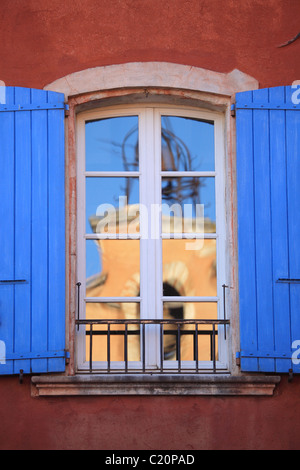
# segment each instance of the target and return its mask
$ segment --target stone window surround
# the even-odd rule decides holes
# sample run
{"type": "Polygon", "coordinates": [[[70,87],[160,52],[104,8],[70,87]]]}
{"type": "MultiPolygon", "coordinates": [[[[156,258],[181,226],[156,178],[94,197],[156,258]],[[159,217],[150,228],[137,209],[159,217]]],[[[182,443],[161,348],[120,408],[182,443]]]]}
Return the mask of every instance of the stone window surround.
{"type": "Polygon", "coordinates": [[[70,359],[65,375],[32,377],[32,396],[92,395],[265,395],[273,395],[276,385],[281,379],[277,376],[253,375],[241,373],[235,359],[235,352],[239,350],[238,296],[237,275],[237,239],[235,179],[235,121],[231,114],[231,105],[235,100],[236,92],[252,90],[259,88],[257,80],[237,70],[226,74],[189,66],[160,62],[122,64],[92,68],[63,77],[48,85],[43,89],[63,93],[69,109],[66,125],[66,215],[67,251],[66,255],[67,277],[67,301],[66,310],[69,314],[66,343],[70,354],[70,359]],[[199,375],[163,376],[156,374],[144,377],[124,374],[119,376],[76,374],[75,351],[74,345],[75,339],[74,323],[76,315],[76,126],[76,114],[87,109],[117,104],[146,102],[178,103],[184,106],[195,106],[223,112],[225,116],[226,168],[226,194],[228,209],[228,226],[227,230],[228,254],[231,260],[228,276],[231,288],[228,297],[228,307],[231,313],[231,343],[230,374],[218,375],[199,375]]]}

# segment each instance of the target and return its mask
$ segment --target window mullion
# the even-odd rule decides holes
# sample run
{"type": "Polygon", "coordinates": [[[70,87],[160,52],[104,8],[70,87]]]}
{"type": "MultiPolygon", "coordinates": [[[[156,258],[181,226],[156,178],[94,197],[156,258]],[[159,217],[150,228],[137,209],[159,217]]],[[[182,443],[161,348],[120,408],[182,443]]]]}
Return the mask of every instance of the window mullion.
{"type": "MultiPolygon", "coordinates": [[[[142,301],[141,316],[142,319],[155,319],[160,318],[159,309],[159,305],[161,302],[161,296],[158,292],[159,286],[159,282],[158,278],[159,274],[158,263],[160,263],[158,246],[160,241],[159,224],[158,226],[159,214],[158,185],[156,169],[157,150],[155,144],[155,132],[157,132],[154,125],[154,109],[150,108],[146,108],[142,114],[140,127],[141,157],[141,182],[140,186],[141,190],[141,255],[141,297],[142,301]]],[[[155,367],[158,362],[158,351],[159,345],[157,331],[157,326],[149,324],[146,328],[146,361],[148,367],[155,367]]]]}
{"type": "Polygon", "coordinates": [[[161,146],[161,114],[159,110],[155,108],[154,113],[154,168],[155,190],[155,204],[158,209],[156,215],[155,221],[156,225],[156,239],[155,237],[156,244],[155,248],[156,264],[156,310],[158,319],[163,319],[163,304],[162,300],[163,292],[163,266],[162,243],[162,219],[161,215],[162,199],[162,179],[161,175],[162,171],[162,162],[161,157],[162,153],[161,146]]]}

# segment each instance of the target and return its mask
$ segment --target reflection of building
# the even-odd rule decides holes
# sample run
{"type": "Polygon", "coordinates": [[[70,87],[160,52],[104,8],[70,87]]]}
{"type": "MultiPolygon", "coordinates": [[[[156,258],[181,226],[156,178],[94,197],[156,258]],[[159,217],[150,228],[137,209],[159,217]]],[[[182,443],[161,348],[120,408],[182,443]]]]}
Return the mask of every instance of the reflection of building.
{"type": "MultiPolygon", "coordinates": [[[[165,296],[177,296],[194,297],[198,296],[213,297],[217,296],[216,277],[216,239],[199,240],[171,239],[163,241],[163,287],[165,296]]],[[[140,259],[139,240],[117,240],[106,239],[97,241],[102,267],[102,272],[87,281],[87,297],[138,297],[140,293],[140,259]]],[[[213,302],[209,303],[182,303],[172,302],[164,305],[164,319],[217,319],[217,304],[213,302]]],[[[140,319],[138,303],[87,303],[86,319],[140,319]]],[[[126,233],[130,226],[130,233],[136,233],[140,230],[138,218],[127,218],[128,207],[111,216],[109,214],[105,219],[93,218],[90,221],[94,232],[101,233],[109,232],[126,233]],[[109,224],[116,221],[116,226],[109,224]]],[[[106,361],[106,336],[97,335],[93,341],[93,360],[106,361]]],[[[182,219],[174,217],[163,216],[163,233],[182,233],[182,219]]],[[[124,340],[123,336],[114,336],[111,340],[111,361],[123,360],[124,340]]],[[[210,360],[210,340],[209,335],[201,335],[199,339],[199,360],[210,360]]],[[[139,360],[140,354],[139,335],[129,337],[129,360],[139,360]]],[[[183,336],[181,342],[181,354],[182,360],[192,360],[192,338],[188,336],[183,336]]],[[[167,335],[164,342],[165,359],[174,359],[176,345],[175,336],[167,335]]],[[[215,226],[208,220],[204,220],[205,233],[215,233],[215,226]]],[[[194,220],[190,225],[190,233],[194,231],[194,220]]],[[[199,330],[208,330],[208,326],[201,326],[199,330]]],[[[87,339],[87,356],[89,349],[89,339],[87,339]]],[[[122,329],[118,326],[111,329],[122,329]]],[[[154,313],[148,317],[154,318],[154,313]]],[[[99,330],[107,327],[98,327],[99,330]]]]}

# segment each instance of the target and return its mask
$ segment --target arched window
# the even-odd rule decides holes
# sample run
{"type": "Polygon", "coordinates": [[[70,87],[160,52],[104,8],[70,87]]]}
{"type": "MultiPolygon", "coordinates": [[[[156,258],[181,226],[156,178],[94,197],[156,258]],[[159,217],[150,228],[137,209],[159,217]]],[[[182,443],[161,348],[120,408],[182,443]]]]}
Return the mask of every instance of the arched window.
{"type": "Polygon", "coordinates": [[[80,325],[78,335],[78,366],[80,370],[146,370],[199,369],[226,368],[226,356],[223,342],[222,287],[225,278],[224,263],[225,256],[224,125],[224,113],[184,106],[146,102],[136,105],[119,105],[90,110],[78,114],[77,122],[78,140],[77,154],[78,246],[79,261],[77,275],[81,286],[80,325]]]}

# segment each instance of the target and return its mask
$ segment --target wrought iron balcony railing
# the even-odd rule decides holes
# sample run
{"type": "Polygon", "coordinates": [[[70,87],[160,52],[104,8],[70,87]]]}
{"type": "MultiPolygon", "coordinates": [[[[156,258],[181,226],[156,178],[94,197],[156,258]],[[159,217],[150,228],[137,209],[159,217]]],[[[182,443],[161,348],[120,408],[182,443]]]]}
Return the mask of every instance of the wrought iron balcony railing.
{"type": "Polygon", "coordinates": [[[131,372],[138,373],[169,373],[171,368],[173,373],[200,373],[202,369],[202,360],[199,354],[199,338],[205,336],[209,338],[209,362],[209,370],[206,366],[205,372],[217,373],[218,344],[217,339],[220,332],[218,327],[222,327],[226,341],[226,330],[231,322],[225,319],[213,320],[196,319],[190,320],[186,319],[142,320],[131,319],[121,320],[94,319],[90,320],[76,320],[76,327],[85,326],[87,336],[89,340],[88,353],[89,373],[100,372],[108,373],[117,372],[112,359],[111,348],[112,337],[117,336],[121,337],[124,344],[122,361],[123,367],[118,369],[118,373],[127,373],[131,372]],[[156,340],[159,345],[158,364],[155,370],[147,365],[147,354],[149,337],[146,330],[150,325],[155,326],[156,340]],[[97,369],[94,348],[95,336],[103,336],[106,340],[106,361],[102,361],[102,367],[97,369]],[[128,339],[136,335],[139,339],[139,352],[140,356],[139,367],[129,359],[128,339]],[[192,360],[188,361],[188,368],[182,356],[182,340],[188,336],[192,342],[192,360]],[[166,359],[165,341],[168,335],[175,337],[174,360],[166,359]]]}

